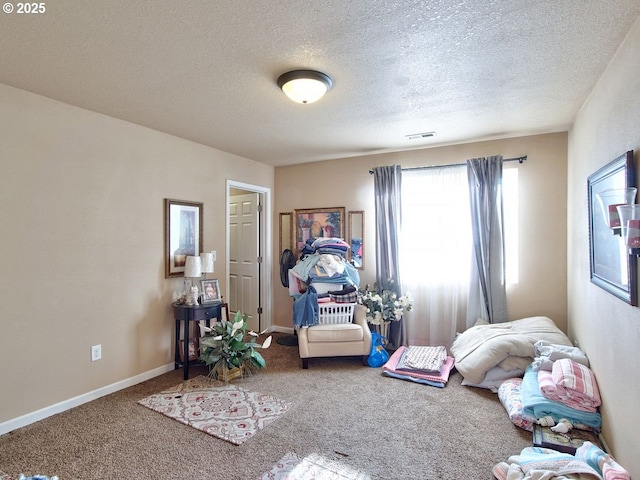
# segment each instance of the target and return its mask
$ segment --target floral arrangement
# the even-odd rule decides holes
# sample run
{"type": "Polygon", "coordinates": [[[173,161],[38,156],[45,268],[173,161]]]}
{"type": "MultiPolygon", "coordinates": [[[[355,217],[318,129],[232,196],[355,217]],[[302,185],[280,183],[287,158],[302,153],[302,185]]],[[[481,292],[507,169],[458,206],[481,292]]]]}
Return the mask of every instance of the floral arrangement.
{"type": "Polygon", "coordinates": [[[256,370],[266,367],[266,362],[257,349],[265,349],[270,346],[272,338],[270,335],[262,344],[257,343],[257,338],[264,332],[258,333],[251,331],[247,332],[247,326],[246,322],[247,316],[238,311],[235,316],[233,322],[224,320],[217,322],[211,327],[201,327],[204,331],[204,335],[200,340],[200,358],[210,369],[210,376],[226,381],[237,376],[242,376],[247,373],[252,373],[256,370]]]}
{"type": "Polygon", "coordinates": [[[413,301],[410,292],[399,296],[395,292],[388,290],[384,290],[380,291],[376,282],[372,287],[368,284],[364,287],[358,290],[358,303],[366,307],[366,314],[367,322],[373,325],[380,325],[386,322],[395,321],[399,321],[402,317],[404,312],[412,310],[413,301]]]}

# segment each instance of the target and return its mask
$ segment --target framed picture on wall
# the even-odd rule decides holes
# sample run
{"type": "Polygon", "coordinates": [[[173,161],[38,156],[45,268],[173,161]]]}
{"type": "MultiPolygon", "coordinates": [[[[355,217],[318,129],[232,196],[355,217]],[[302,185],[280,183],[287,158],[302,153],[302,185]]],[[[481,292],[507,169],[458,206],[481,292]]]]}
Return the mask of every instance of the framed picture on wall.
{"type": "Polygon", "coordinates": [[[184,275],[187,256],[199,256],[202,248],[202,233],[203,203],[185,201],[169,199],[164,199],[165,241],[165,278],[175,277],[184,275]]]}
{"type": "Polygon", "coordinates": [[[344,238],[345,207],[333,207],[329,208],[303,209],[297,209],[294,211],[295,241],[295,247],[298,257],[308,238],[318,238],[325,237],[344,238]]]}
{"type": "Polygon", "coordinates": [[[628,253],[625,243],[620,234],[620,228],[614,231],[615,223],[611,223],[609,212],[615,211],[615,202],[611,205],[603,205],[598,197],[605,198],[608,192],[613,192],[630,187],[635,187],[635,170],[633,160],[633,151],[628,151],[589,176],[587,181],[588,191],[590,266],[591,282],[633,306],[637,306],[637,265],[634,257],[628,253]]]}

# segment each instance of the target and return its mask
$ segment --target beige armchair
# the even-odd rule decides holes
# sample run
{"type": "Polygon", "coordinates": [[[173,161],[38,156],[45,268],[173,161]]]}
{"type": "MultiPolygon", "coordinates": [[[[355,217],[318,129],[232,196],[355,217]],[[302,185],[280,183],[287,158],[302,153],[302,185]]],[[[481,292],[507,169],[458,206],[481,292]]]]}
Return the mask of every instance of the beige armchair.
{"type": "Polygon", "coordinates": [[[365,314],[366,310],[362,305],[356,305],[354,311],[352,322],[346,323],[322,324],[300,328],[298,334],[299,355],[302,360],[303,369],[308,369],[308,359],[317,357],[352,356],[362,356],[362,365],[367,365],[368,357],[371,347],[371,333],[366,320],[365,314]]]}

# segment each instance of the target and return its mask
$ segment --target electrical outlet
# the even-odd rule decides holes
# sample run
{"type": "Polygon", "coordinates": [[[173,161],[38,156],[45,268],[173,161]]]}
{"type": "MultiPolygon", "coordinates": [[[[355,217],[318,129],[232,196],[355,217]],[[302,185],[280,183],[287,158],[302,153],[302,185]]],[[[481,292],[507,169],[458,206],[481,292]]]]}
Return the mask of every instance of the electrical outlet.
{"type": "Polygon", "coordinates": [[[91,347],[91,361],[96,361],[101,359],[101,345],[95,345],[91,347]]]}

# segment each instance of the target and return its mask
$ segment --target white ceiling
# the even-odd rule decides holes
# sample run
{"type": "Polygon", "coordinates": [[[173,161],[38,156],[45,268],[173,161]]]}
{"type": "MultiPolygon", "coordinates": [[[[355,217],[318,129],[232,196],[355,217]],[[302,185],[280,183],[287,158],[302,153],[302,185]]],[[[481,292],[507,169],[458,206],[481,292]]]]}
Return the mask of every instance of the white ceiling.
{"type": "Polygon", "coordinates": [[[576,114],[640,13],[639,0],[434,0],[430,1],[316,0],[48,0],[43,14],[0,13],[0,82],[276,166],[471,141],[568,130],[576,114]],[[294,104],[276,87],[279,74],[298,68],[317,69],[331,76],[335,84],[323,99],[311,105],[294,104]],[[410,140],[405,135],[435,130],[434,138],[410,140]]]}

